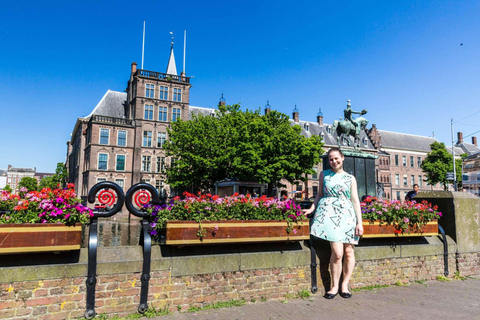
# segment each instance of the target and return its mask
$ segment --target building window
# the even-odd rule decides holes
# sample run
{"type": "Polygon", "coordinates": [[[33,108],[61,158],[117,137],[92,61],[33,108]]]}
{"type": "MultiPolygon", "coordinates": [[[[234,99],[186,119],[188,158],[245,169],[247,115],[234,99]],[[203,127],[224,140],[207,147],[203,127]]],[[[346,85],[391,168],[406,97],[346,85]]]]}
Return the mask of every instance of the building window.
{"type": "Polygon", "coordinates": [[[397,200],[401,201],[399,200],[401,200],[400,195],[400,191],[397,191],[396,194],[397,200]]]}
{"type": "Polygon", "coordinates": [[[143,146],[146,147],[151,147],[152,145],[152,131],[144,131],[143,134],[143,146]]]}
{"type": "Polygon", "coordinates": [[[395,166],[398,166],[399,164],[399,156],[397,155],[395,155],[395,166]]]}
{"type": "Polygon", "coordinates": [[[153,120],[153,105],[145,105],[144,110],[144,119],[149,120],[153,120]]]}
{"type": "Polygon", "coordinates": [[[407,176],[404,176],[403,179],[403,184],[404,186],[408,186],[407,176]]]}
{"type": "Polygon", "coordinates": [[[309,131],[309,126],[307,123],[304,125],[305,131],[309,132],[307,131],[309,131]]]}
{"type": "Polygon", "coordinates": [[[399,183],[399,174],[396,174],[395,177],[395,183],[398,187],[399,183]]]}
{"type": "Polygon", "coordinates": [[[166,123],[167,119],[167,107],[159,107],[159,113],[158,120],[161,121],[165,121],[166,123]]]}
{"type": "Polygon", "coordinates": [[[421,168],[422,161],[421,157],[417,157],[417,162],[418,168],[421,168]]]}
{"type": "Polygon", "coordinates": [[[411,185],[412,187],[415,183],[415,176],[413,175],[411,175],[411,185]]]}
{"type": "Polygon", "coordinates": [[[407,160],[405,155],[403,155],[402,159],[402,163],[405,168],[407,165],[407,160]]]}
{"type": "Polygon", "coordinates": [[[410,165],[413,169],[414,165],[414,157],[412,156],[410,156],[410,165]]]}
{"type": "Polygon", "coordinates": [[[173,97],[173,101],[176,101],[181,102],[182,100],[181,93],[181,89],[177,88],[174,88],[173,97]]]}
{"type": "Polygon", "coordinates": [[[117,155],[116,162],[116,170],[119,171],[124,171],[125,169],[125,155],[117,155]]]}
{"type": "Polygon", "coordinates": [[[99,153],[98,162],[98,170],[107,170],[108,154],[99,153]]]}
{"type": "Polygon", "coordinates": [[[142,156],[142,171],[145,172],[150,172],[151,162],[151,156],[142,156]]]}
{"type": "Polygon", "coordinates": [[[100,141],[99,143],[104,145],[108,145],[109,143],[109,129],[100,129],[100,141]]]}
{"type": "Polygon", "coordinates": [[[172,122],[176,121],[176,120],[180,119],[180,108],[173,108],[172,118],[172,122]]]}
{"type": "Polygon", "coordinates": [[[419,175],[418,177],[418,181],[419,187],[423,187],[423,184],[422,175],[419,175]]]}
{"type": "Polygon", "coordinates": [[[146,84],[146,97],[149,98],[154,98],[154,93],[155,85],[151,84],[146,84]]]}
{"type": "Polygon", "coordinates": [[[106,181],[106,178],[97,178],[97,183],[104,182],[106,181]]]}
{"type": "Polygon", "coordinates": [[[166,196],[164,186],[164,181],[162,180],[156,180],[155,183],[155,187],[160,197],[164,197],[166,196]]]}
{"type": "Polygon", "coordinates": [[[126,146],[126,142],[127,132],[124,130],[119,130],[117,134],[117,145],[120,146],[126,146]]]}
{"type": "Polygon", "coordinates": [[[165,157],[157,157],[157,169],[156,171],[161,173],[165,171],[165,157]]]}
{"type": "Polygon", "coordinates": [[[327,126],[326,130],[327,128],[327,133],[330,134],[331,134],[331,126],[327,126]]]}
{"type": "Polygon", "coordinates": [[[121,187],[123,191],[124,189],[124,179],[115,179],[115,183],[121,187]]]}
{"type": "Polygon", "coordinates": [[[166,133],[164,132],[158,132],[157,135],[157,147],[159,148],[163,148],[164,144],[166,140],[166,133]]]}
{"type": "Polygon", "coordinates": [[[317,167],[316,167],[311,168],[315,171],[314,172],[312,175],[312,179],[318,179],[317,172],[317,167]]]}
{"type": "Polygon", "coordinates": [[[143,179],[142,178],[140,182],[143,183],[149,184],[150,180],[143,179]]]}
{"type": "Polygon", "coordinates": [[[160,92],[159,99],[166,100],[168,99],[168,87],[164,86],[160,86],[160,92]]]}
{"type": "Polygon", "coordinates": [[[316,197],[318,193],[318,186],[312,186],[312,189],[313,195],[311,196],[316,197]]]}

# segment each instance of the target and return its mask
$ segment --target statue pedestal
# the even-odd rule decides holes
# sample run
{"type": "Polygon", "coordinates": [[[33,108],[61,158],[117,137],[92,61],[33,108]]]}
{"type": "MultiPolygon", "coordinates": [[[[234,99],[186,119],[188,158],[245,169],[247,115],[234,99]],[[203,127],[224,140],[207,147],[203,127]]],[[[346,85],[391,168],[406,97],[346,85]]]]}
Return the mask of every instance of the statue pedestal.
{"type": "MultiPolygon", "coordinates": [[[[377,156],[360,151],[352,150],[346,150],[342,149],[344,156],[344,164],[343,166],[344,170],[355,177],[357,181],[358,194],[360,199],[365,195],[376,196],[376,183],[375,160],[377,156]]],[[[323,155],[323,170],[331,169],[327,155],[323,155]]]]}

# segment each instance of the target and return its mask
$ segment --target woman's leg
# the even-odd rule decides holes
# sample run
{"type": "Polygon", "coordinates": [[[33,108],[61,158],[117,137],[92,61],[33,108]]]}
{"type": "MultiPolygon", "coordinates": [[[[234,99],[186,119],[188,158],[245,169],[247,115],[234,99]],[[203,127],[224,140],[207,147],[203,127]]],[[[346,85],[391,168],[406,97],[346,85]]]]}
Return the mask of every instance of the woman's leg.
{"type": "Polygon", "coordinates": [[[340,291],[343,292],[348,293],[349,291],[348,286],[351,276],[352,276],[355,265],[354,245],[345,243],[344,245],[343,243],[344,249],[343,270],[343,280],[340,291]]]}
{"type": "Polygon", "coordinates": [[[330,290],[328,293],[332,294],[336,294],[339,290],[339,284],[340,278],[342,271],[342,261],[344,249],[344,244],[337,242],[332,242],[330,243],[332,251],[330,259],[330,265],[332,281],[330,290]]]}

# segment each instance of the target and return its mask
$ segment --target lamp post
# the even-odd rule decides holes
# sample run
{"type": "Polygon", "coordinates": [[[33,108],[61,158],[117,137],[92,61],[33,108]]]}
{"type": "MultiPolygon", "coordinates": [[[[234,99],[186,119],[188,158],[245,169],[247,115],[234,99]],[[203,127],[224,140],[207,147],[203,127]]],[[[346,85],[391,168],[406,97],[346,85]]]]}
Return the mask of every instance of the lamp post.
{"type": "Polygon", "coordinates": [[[452,154],[453,164],[454,186],[454,190],[457,191],[457,186],[456,171],[455,158],[454,141],[454,133],[453,122],[453,118],[451,118],[451,127],[452,145],[452,154]]]}

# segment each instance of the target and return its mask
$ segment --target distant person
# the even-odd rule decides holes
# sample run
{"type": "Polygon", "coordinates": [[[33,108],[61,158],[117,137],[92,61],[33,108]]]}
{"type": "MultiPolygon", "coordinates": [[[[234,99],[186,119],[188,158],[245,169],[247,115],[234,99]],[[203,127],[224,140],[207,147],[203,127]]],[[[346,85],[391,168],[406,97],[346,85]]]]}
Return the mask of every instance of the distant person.
{"type": "Polygon", "coordinates": [[[414,184],[413,186],[413,190],[408,192],[405,197],[406,202],[407,201],[411,201],[415,199],[412,199],[417,195],[419,191],[419,187],[418,184],[414,184]]]}

